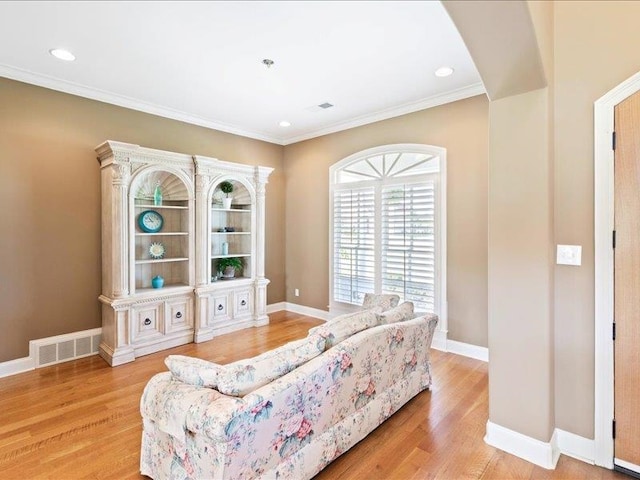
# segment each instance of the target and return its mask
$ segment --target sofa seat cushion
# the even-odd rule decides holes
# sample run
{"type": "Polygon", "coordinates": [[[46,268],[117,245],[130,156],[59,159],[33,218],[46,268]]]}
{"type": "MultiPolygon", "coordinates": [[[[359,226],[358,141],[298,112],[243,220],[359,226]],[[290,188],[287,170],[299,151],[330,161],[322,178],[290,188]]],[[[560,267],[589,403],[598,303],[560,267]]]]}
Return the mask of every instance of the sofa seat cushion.
{"type": "Polygon", "coordinates": [[[165,359],[165,363],[171,372],[173,378],[187,384],[211,388],[215,388],[218,383],[218,377],[220,373],[224,372],[225,366],[221,365],[198,358],[179,355],[170,355],[165,359]]]}
{"type": "Polygon", "coordinates": [[[364,310],[339,316],[322,325],[313,328],[309,330],[309,335],[319,335],[326,340],[325,349],[331,348],[356,333],[377,325],[378,323],[377,313],[380,313],[380,309],[373,309],[371,310],[364,310]]]}
{"type": "Polygon", "coordinates": [[[397,306],[399,302],[400,297],[395,294],[375,294],[367,293],[364,298],[362,308],[365,309],[369,309],[377,307],[381,307],[383,311],[389,310],[389,309],[397,306]]]}
{"type": "Polygon", "coordinates": [[[380,324],[388,324],[412,319],[415,317],[414,312],[414,306],[413,302],[403,302],[403,303],[391,309],[381,313],[377,315],[379,325],[380,324]]]}
{"type": "Polygon", "coordinates": [[[306,338],[291,342],[253,358],[238,361],[224,366],[224,371],[218,375],[218,391],[227,395],[236,396],[243,396],[264,385],[286,374],[320,354],[325,350],[325,339],[318,335],[311,335],[306,338]]]}

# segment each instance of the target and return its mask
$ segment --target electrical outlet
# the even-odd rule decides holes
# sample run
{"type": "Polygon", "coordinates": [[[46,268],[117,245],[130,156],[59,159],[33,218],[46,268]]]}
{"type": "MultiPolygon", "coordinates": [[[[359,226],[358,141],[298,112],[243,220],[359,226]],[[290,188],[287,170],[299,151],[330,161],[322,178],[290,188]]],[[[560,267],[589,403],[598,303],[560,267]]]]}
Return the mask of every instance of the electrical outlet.
{"type": "Polygon", "coordinates": [[[296,288],[294,291],[294,295],[297,297],[301,296],[300,295],[300,293],[299,289],[296,288]]]}

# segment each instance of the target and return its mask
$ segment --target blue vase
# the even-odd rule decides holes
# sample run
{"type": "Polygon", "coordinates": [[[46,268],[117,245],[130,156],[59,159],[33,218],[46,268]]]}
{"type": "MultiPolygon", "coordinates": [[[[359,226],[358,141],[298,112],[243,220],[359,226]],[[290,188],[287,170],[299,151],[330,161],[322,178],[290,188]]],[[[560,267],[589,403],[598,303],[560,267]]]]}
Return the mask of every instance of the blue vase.
{"type": "Polygon", "coordinates": [[[153,288],[162,288],[164,284],[164,279],[163,277],[158,275],[158,276],[153,277],[151,282],[153,288]]]}
{"type": "Polygon", "coordinates": [[[154,205],[157,206],[161,206],[162,204],[163,197],[162,196],[162,191],[159,183],[158,183],[155,189],[154,194],[154,205]]]}

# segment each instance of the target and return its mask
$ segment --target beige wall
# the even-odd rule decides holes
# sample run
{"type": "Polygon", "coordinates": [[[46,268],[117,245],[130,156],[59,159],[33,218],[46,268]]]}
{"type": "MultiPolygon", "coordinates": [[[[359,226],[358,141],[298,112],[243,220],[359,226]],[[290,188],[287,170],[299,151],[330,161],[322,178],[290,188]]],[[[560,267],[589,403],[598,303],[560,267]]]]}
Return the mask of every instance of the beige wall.
{"type": "Polygon", "coordinates": [[[448,271],[449,339],[487,347],[487,197],[488,101],[484,95],[472,98],[302,142],[285,147],[286,207],[286,295],[288,301],[324,310],[328,309],[329,297],[329,251],[329,167],[349,155],[368,148],[394,143],[419,143],[439,146],[447,148],[448,271]],[[294,288],[300,289],[300,297],[294,297],[294,288]]]}
{"type": "Polygon", "coordinates": [[[0,226],[0,306],[0,362],[27,356],[29,340],[101,326],[98,298],[100,291],[100,175],[94,147],[108,139],[134,143],[147,147],[192,154],[200,154],[240,163],[262,165],[276,168],[267,187],[266,275],[272,282],[268,288],[268,303],[284,301],[284,204],[283,147],[130,110],[0,78],[0,206],[0,226]]]}
{"type": "Polygon", "coordinates": [[[489,166],[488,314],[489,320],[489,418],[491,422],[545,442],[550,440],[554,428],[553,395],[553,270],[552,239],[553,235],[551,161],[549,157],[549,88],[492,101],[490,105],[489,166]]]}
{"type": "Polygon", "coordinates": [[[555,315],[556,419],[557,427],[593,439],[594,425],[594,230],[593,105],[595,100],[640,70],[640,54],[637,47],[640,43],[640,2],[596,1],[568,1],[555,3],[555,156],[555,231],[556,243],[582,245],[582,267],[557,266],[555,270],[555,315]]]}

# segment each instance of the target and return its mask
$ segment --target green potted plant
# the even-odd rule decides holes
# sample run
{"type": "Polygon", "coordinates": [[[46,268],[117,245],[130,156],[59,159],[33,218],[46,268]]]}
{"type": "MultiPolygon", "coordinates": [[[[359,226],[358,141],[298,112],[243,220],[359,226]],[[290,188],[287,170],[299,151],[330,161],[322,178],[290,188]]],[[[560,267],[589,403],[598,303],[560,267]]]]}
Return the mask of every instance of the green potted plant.
{"type": "Polygon", "coordinates": [[[225,258],[221,258],[217,260],[217,271],[221,273],[222,278],[234,278],[236,273],[241,271],[243,267],[243,264],[241,259],[237,257],[227,257],[225,258]]]}
{"type": "Polygon", "coordinates": [[[233,192],[234,188],[233,184],[229,181],[224,181],[220,183],[220,190],[227,196],[223,200],[223,209],[230,209],[231,207],[232,197],[229,195],[233,192]]]}

